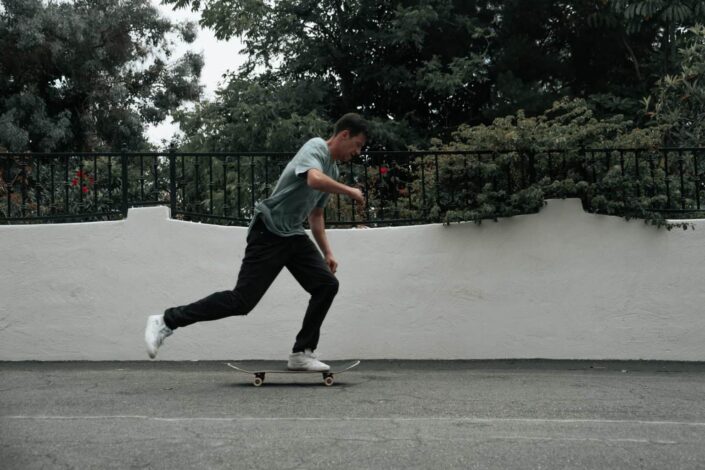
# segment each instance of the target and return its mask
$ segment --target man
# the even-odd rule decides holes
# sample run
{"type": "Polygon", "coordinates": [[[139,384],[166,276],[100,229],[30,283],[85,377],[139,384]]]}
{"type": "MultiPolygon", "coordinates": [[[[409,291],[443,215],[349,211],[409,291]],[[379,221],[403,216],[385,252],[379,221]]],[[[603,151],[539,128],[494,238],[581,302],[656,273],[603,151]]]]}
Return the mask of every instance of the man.
{"type": "Polygon", "coordinates": [[[175,329],[201,321],[215,320],[234,315],[246,315],[254,308],[282,269],[286,267],[305,290],[312,295],[287,365],[292,370],[327,371],[330,367],[317,359],[313,352],[317,347],[321,325],[338,290],[338,281],[335,276],[337,265],[325,233],[324,208],[331,194],[345,195],[364,205],[365,200],[361,190],[336,182],[339,175],[337,162],[346,163],[360,154],[368,135],[367,123],[360,115],[350,113],[343,116],[335,125],[333,135],[326,141],[321,138],[314,138],[306,142],[284,169],[271,196],[257,204],[248,231],[246,251],[234,290],[217,292],[189,305],[167,309],[163,315],[153,315],[148,318],[145,336],[149,357],[154,358],[164,339],[172,334],[175,329]],[[302,225],[306,217],[320,252],[306,234],[302,225]]]}

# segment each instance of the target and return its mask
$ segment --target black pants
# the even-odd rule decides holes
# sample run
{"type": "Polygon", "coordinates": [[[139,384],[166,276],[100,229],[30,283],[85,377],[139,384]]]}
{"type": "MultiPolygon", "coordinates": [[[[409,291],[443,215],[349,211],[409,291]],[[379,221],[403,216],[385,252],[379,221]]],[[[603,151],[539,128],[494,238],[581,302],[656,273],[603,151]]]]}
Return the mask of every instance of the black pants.
{"type": "Polygon", "coordinates": [[[248,314],[257,304],[282,269],[286,267],[300,284],[311,296],[301,329],[297,335],[293,352],[316,349],[320,334],[320,328],[338,290],[338,281],[332,273],[315,245],[307,235],[280,237],[268,231],[259,219],[252,228],[247,239],[247,246],[235,289],[217,292],[188,305],[166,309],[164,317],[166,325],[173,329],[202,321],[209,321],[231,316],[248,314]]]}

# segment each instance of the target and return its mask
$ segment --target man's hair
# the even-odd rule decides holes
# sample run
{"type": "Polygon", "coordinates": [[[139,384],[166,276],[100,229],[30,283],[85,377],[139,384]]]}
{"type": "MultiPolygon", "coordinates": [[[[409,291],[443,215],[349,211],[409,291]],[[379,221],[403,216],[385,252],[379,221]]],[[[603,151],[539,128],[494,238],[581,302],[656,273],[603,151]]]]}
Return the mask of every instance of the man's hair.
{"type": "Polygon", "coordinates": [[[349,131],[351,136],[353,136],[363,133],[367,139],[369,137],[368,124],[366,120],[363,117],[356,113],[347,113],[340,118],[335,124],[334,129],[334,136],[341,132],[347,130],[349,131]]]}

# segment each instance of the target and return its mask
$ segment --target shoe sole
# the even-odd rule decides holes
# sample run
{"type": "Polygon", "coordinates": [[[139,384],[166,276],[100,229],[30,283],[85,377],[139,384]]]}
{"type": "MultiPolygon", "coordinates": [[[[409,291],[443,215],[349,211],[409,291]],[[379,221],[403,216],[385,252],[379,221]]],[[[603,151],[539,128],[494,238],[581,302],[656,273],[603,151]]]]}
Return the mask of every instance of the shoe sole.
{"type": "Polygon", "coordinates": [[[157,349],[152,350],[152,349],[148,336],[147,332],[149,331],[150,322],[148,319],[145,335],[145,340],[147,347],[147,352],[150,359],[154,359],[156,357],[157,353],[157,349]]]}

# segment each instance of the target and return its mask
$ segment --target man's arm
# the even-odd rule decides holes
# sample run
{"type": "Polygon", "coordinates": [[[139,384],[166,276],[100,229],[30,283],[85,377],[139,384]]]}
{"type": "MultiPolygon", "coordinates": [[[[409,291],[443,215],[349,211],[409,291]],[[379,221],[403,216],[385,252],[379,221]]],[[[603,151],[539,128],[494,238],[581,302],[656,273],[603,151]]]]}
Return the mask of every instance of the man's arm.
{"type": "Polygon", "coordinates": [[[326,263],[329,267],[332,273],[335,273],[337,269],[337,263],[333,256],[325,231],[324,209],[316,207],[310,214],[308,218],[310,227],[315,239],[325,258],[326,263]]]}
{"type": "Polygon", "coordinates": [[[350,197],[363,205],[365,200],[361,190],[357,188],[351,187],[340,183],[329,177],[319,170],[315,169],[309,169],[307,172],[307,182],[308,186],[319,191],[336,194],[342,194],[350,197]]]}

